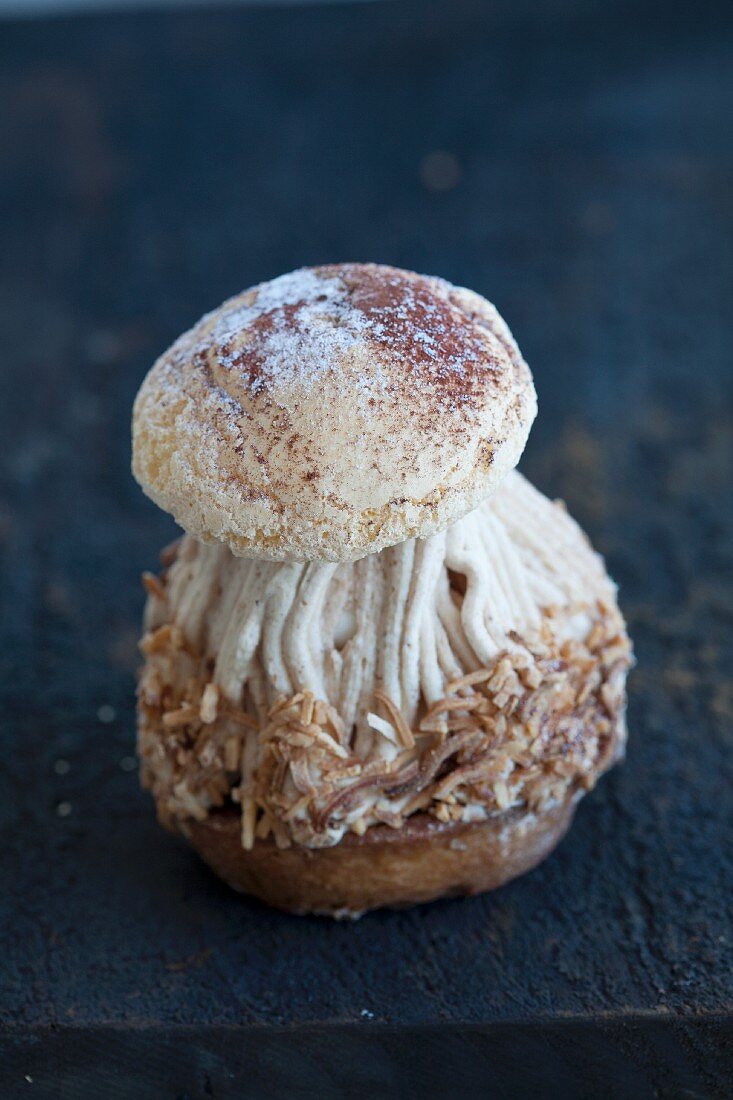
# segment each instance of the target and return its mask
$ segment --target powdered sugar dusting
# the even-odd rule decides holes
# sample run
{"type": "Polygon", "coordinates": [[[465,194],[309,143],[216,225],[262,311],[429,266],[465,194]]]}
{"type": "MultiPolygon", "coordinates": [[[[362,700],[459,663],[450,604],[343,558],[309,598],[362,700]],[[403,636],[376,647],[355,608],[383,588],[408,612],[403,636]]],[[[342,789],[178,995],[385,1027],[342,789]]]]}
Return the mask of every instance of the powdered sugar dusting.
{"type": "MultiPolygon", "coordinates": [[[[251,303],[237,306],[221,315],[214,332],[219,361],[224,368],[243,370],[253,395],[273,387],[314,386],[326,372],[339,372],[344,362],[362,342],[371,326],[362,312],[352,306],[340,277],[325,277],[313,269],[302,269],[277,278],[256,289],[251,303]]],[[[385,387],[383,372],[377,371],[372,376],[360,375],[350,378],[350,383],[365,391],[385,387]]]]}
{"type": "Polygon", "coordinates": [[[387,394],[399,400],[420,389],[443,409],[456,409],[472,399],[489,381],[502,351],[494,336],[454,304],[449,283],[375,265],[345,264],[294,271],[257,287],[219,312],[209,338],[221,384],[227,375],[236,377],[235,389],[242,382],[252,396],[294,386],[311,389],[326,377],[366,399],[387,394]]]}
{"type": "Polygon", "coordinates": [[[441,279],[417,276],[396,269],[367,265],[367,275],[360,265],[344,265],[343,278],[350,290],[353,303],[363,312],[369,323],[370,338],[390,357],[400,363],[411,387],[417,387],[434,398],[442,409],[459,407],[474,396],[478,387],[483,387],[490,379],[497,355],[502,356],[502,350],[492,335],[456,304],[452,297],[453,288],[441,279]]]}

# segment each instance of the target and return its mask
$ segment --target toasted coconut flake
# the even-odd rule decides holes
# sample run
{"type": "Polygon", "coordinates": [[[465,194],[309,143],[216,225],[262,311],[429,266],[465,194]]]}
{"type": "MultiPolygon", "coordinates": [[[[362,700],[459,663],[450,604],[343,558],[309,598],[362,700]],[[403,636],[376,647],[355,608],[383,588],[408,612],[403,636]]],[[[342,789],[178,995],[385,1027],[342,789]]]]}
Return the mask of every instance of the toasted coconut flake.
{"type": "Polygon", "coordinates": [[[484,683],[491,678],[494,670],[483,668],[467,674],[446,684],[445,689],[445,695],[452,695],[467,688],[477,686],[484,683]]]}
{"type": "Polygon", "coordinates": [[[325,702],[317,698],[315,701],[312,719],[313,722],[320,726],[325,726],[327,723],[327,708],[325,702]]]}
{"type": "Polygon", "coordinates": [[[298,799],[283,813],[282,820],[288,822],[307,809],[311,799],[311,794],[304,794],[298,799]]]}
{"type": "Polygon", "coordinates": [[[337,782],[357,776],[361,775],[363,770],[361,763],[349,763],[348,760],[342,764],[335,763],[330,764],[326,763],[324,766],[327,772],[328,777],[331,782],[337,782]]]}
{"type": "Polygon", "coordinates": [[[307,691],[276,699],[263,722],[223,698],[212,680],[213,662],[196,653],[175,622],[169,622],[146,635],[141,645],[147,659],[139,686],[140,744],[144,782],[154,791],[160,816],[171,826],[184,817],[205,818],[211,809],[228,800],[241,803],[243,845],[251,847],[256,838],[273,835],[276,843],[333,844],[346,828],[359,836],[376,821],[399,827],[410,814],[427,810],[440,821],[461,821],[468,812],[500,813],[521,802],[534,810],[565,796],[570,786],[586,790],[616,757],[623,742],[624,676],[630,662],[629,646],[615,612],[593,626],[586,641],[555,642],[549,615],[532,639],[514,639],[516,648],[501,654],[490,668],[479,669],[446,684],[444,696],[427,707],[415,733],[393,701],[381,690],[373,698],[381,714],[368,713],[368,725],[401,751],[393,761],[384,761],[378,738],[370,756],[356,757],[343,721],[331,704],[307,691]],[[239,776],[243,760],[252,760],[239,776]]]}
{"type": "Polygon", "coordinates": [[[369,712],[366,719],[369,726],[384,736],[389,741],[393,744],[398,744],[398,738],[395,730],[391,724],[374,713],[369,712]]]}
{"type": "Polygon", "coordinates": [[[167,569],[174,563],[178,555],[182,541],[182,536],[170,543],[161,550],[159,555],[159,559],[163,567],[167,569]]]}
{"type": "Polygon", "coordinates": [[[240,708],[230,706],[226,706],[224,711],[225,716],[236,724],[244,726],[252,730],[259,730],[259,724],[255,719],[240,708]]]}
{"type": "Polygon", "coordinates": [[[391,723],[405,748],[412,749],[416,743],[412,732],[404,717],[399,709],[389,697],[382,691],[378,689],[374,693],[375,701],[381,704],[384,709],[387,713],[391,723]]]}
{"type": "Polygon", "coordinates": [[[403,817],[407,817],[418,811],[427,809],[433,799],[432,790],[418,791],[402,808],[403,817]]]}
{"type": "Polygon", "coordinates": [[[241,743],[238,737],[231,736],[225,741],[224,748],[224,765],[227,771],[238,772],[240,767],[241,747],[241,743]]]}
{"type": "Polygon", "coordinates": [[[504,810],[510,806],[511,800],[507,785],[504,781],[500,780],[494,784],[494,792],[499,809],[504,810]]]}
{"type": "Polygon", "coordinates": [[[215,683],[211,682],[205,686],[201,699],[200,712],[200,718],[203,723],[210,724],[216,720],[219,697],[219,689],[215,683]]]}
{"type": "Polygon", "coordinates": [[[433,797],[443,799],[452,794],[456,787],[464,785],[494,777],[497,770],[495,761],[491,758],[482,760],[477,763],[464,765],[451,771],[439,782],[432,789],[433,797]]]}
{"type": "Polygon", "coordinates": [[[404,823],[404,819],[401,813],[392,810],[379,804],[373,808],[373,815],[377,822],[382,823],[393,829],[398,829],[402,827],[404,823]]]}
{"type": "Polygon", "coordinates": [[[163,726],[169,729],[179,728],[187,725],[199,718],[198,710],[193,705],[186,705],[175,710],[165,713],[162,720],[163,726]]]}
{"type": "Polygon", "coordinates": [[[443,739],[449,731],[448,723],[444,717],[438,715],[429,720],[424,718],[419,724],[419,732],[437,735],[443,739]]]}
{"type": "Polygon", "coordinates": [[[257,813],[257,806],[255,801],[250,795],[245,795],[241,797],[242,813],[242,847],[246,850],[251,850],[254,844],[254,839],[255,825],[257,813]]]}
{"type": "Polygon", "coordinates": [[[149,596],[152,596],[164,602],[167,598],[165,588],[160,578],[155,574],[148,571],[142,572],[142,582],[145,589],[149,596]]]}
{"type": "Polygon", "coordinates": [[[301,705],[300,722],[307,727],[312,723],[315,705],[315,695],[310,691],[304,691],[301,705]]]}
{"type": "Polygon", "coordinates": [[[346,728],[341,718],[333,707],[329,703],[324,703],[327,724],[331,726],[332,730],[336,735],[340,743],[343,744],[346,736],[346,728]]]}
{"type": "Polygon", "coordinates": [[[421,730],[425,724],[435,717],[439,715],[443,716],[454,711],[463,711],[468,712],[476,710],[482,705],[483,700],[479,695],[465,697],[454,697],[450,698],[444,697],[431,705],[420,725],[421,730]]]}
{"type": "Polygon", "coordinates": [[[291,776],[298,791],[302,792],[308,799],[316,793],[317,789],[310,772],[308,757],[307,753],[302,752],[291,760],[290,765],[291,776]]]}
{"type": "Polygon", "coordinates": [[[317,727],[311,727],[308,732],[312,736],[313,740],[319,743],[330,752],[341,759],[346,759],[349,755],[345,748],[338,743],[331,735],[322,730],[317,727]]]}
{"type": "Polygon", "coordinates": [[[150,657],[157,653],[161,653],[178,648],[176,644],[175,629],[173,624],[164,624],[155,630],[147,633],[143,636],[139,644],[139,648],[143,654],[150,657]]]}
{"type": "Polygon", "coordinates": [[[276,699],[268,712],[268,717],[273,718],[284,710],[291,710],[303,701],[304,693],[300,692],[289,698],[281,694],[276,699]]]}
{"type": "Polygon", "coordinates": [[[272,830],[277,847],[283,849],[289,848],[292,844],[291,835],[284,823],[276,817],[271,817],[270,821],[272,830]]]}

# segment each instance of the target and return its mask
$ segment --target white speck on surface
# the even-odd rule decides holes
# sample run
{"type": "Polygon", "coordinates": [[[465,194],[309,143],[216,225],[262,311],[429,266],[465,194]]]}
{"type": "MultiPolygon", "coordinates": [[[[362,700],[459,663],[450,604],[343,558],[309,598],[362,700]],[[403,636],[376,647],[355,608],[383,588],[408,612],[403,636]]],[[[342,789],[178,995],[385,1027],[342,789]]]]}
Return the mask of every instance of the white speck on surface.
{"type": "Polygon", "coordinates": [[[72,812],[72,804],[67,801],[62,801],[57,804],[56,811],[57,815],[64,818],[70,816],[72,812]]]}
{"type": "Polygon", "coordinates": [[[136,758],[132,756],[124,756],[119,762],[119,766],[124,772],[133,772],[137,766],[136,758]]]}
{"type": "MultiPolygon", "coordinates": [[[[312,385],[355,347],[368,327],[367,318],[347,301],[341,279],[334,277],[325,277],[312,270],[301,269],[279,277],[258,287],[251,305],[239,305],[225,311],[218,322],[214,333],[223,365],[233,367],[238,355],[228,356],[225,349],[244,330],[255,322],[266,319],[267,327],[258,337],[257,348],[261,363],[258,373],[250,382],[253,394],[275,382],[280,385],[312,385]]],[[[375,379],[370,379],[364,385],[374,386],[375,379]]]]}
{"type": "Polygon", "coordinates": [[[99,721],[105,724],[109,724],[115,720],[116,716],[116,712],[115,708],[108,704],[104,704],[97,710],[97,716],[99,721]]]}
{"type": "Polygon", "coordinates": [[[57,759],[53,765],[53,770],[56,775],[62,776],[68,774],[71,768],[70,763],[64,759],[57,759]]]}
{"type": "Polygon", "coordinates": [[[367,1009],[363,1008],[360,1013],[361,1017],[363,1018],[374,1019],[374,1013],[367,1009]]]}

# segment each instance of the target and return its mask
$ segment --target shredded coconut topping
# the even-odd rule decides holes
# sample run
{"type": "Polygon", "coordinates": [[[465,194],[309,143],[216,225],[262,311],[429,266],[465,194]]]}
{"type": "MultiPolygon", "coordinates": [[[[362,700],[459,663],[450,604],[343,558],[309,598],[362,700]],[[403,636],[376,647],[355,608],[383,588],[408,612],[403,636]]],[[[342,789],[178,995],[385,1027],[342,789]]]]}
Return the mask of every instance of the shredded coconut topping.
{"type": "Polygon", "coordinates": [[[203,817],[232,799],[241,803],[243,845],[272,834],[278,844],[328,845],[379,822],[399,827],[408,815],[423,810],[443,821],[475,820],[522,805],[536,808],[592,784],[623,746],[624,679],[631,653],[608,577],[572,520],[514,473],[494,499],[438,537],[406,543],[349,565],[277,564],[236,559],[223,547],[203,546],[185,537],[175,560],[158,585],[150,585],[140,698],[140,744],[144,780],[154,791],[164,821],[203,817]]]}

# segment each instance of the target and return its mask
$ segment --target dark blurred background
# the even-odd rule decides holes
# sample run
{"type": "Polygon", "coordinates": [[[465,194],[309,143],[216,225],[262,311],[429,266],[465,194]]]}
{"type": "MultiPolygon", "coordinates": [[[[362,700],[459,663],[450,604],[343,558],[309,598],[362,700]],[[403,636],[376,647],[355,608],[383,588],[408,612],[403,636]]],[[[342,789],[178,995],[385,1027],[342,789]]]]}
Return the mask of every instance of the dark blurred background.
{"type": "Polygon", "coordinates": [[[180,1097],[263,1095],[411,1095],[418,1087],[507,1096],[731,1096],[733,601],[733,371],[731,364],[733,137],[733,7],[728,3],[358,1],[349,3],[191,6],[0,19],[0,682],[4,752],[0,772],[0,1040],[6,1047],[4,1095],[180,1097]],[[232,896],[158,827],[134,772],[134,673],[142,594],[138,577],[174,533],[174,523],[145,500],[129,474],[129,418],[133,396],[148,366],[177,334],[232,292],[305,263],[376,259],[443,276],[489,296],[508,320],[535,374],[541,409],[521,467],[545,493],[562,496],[608,558],[640,663],[631,680],[629,759],[585,801],[567,841],[543,868],[492,896],[366,918],[354,927],[282,916],[232,896]]]}

